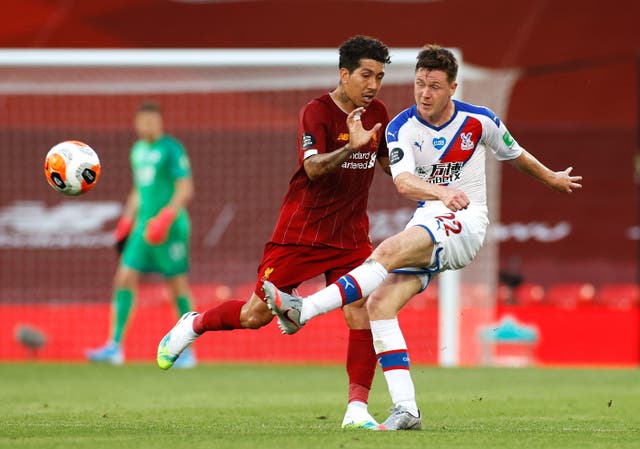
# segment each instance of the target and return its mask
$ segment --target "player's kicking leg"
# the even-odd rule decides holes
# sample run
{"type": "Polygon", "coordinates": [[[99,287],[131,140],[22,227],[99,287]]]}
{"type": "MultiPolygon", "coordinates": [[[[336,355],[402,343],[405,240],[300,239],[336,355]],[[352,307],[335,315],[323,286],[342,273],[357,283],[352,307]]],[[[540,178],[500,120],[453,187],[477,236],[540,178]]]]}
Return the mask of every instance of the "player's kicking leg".
{"type": "Polygon", "coordinates": [[[160,342],[157,351],[157,363],[160,368],[166,370],[172,367],[178,358],[191,344],[199,335],[193,329],[193,322],[198,313],[194,312],[188,312],[183,315],[176,324],[163,338],[160,342]]]}
{"type": "Polygon", "coordinates": [[[327,287],[307,297],[303,298],[280,291],[272,283],[264,282],[263,289],[268,306],[278,319],[281,330],[287,334],[292,334],[298,331],[306,322],[312,318],[355,302],[370,295],[384,280],[388,274],[385,268],[377,261],[369,259],[327,287]]]}

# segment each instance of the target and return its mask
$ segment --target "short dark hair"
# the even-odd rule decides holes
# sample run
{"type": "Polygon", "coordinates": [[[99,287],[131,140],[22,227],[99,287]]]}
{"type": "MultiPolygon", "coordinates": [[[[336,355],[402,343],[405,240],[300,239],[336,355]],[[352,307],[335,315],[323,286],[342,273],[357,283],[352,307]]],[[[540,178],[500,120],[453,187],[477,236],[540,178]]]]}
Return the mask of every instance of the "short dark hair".
{"type": "Polygon", "coordinates": [[[144,100],[138,107],[136,110],[136,113],[148,112],[159,113],[157,114],[162,114],[162,109],[159,103],[155,101],[151,100],[144,100]]]}
{"type": "Polygon", "coordinates": [[[436,70],[441,70],[445,72],[450,83],[452,83],[456,80],[459,66],[457,60],[451,51],[436,44],[429,44],[424,46],[417,56],[416,71],[423,68],[429,71],[436,70]]]}
{"type": "Polygon", "coordinates": [[[359,67],[361,59],[371,59],[379,62],[385,64],[391,63],[388,47],[379,40],[369,36],[357,35],[343,42],[339,48],[339,68],[346,68],[351,73],[359,67]]]}

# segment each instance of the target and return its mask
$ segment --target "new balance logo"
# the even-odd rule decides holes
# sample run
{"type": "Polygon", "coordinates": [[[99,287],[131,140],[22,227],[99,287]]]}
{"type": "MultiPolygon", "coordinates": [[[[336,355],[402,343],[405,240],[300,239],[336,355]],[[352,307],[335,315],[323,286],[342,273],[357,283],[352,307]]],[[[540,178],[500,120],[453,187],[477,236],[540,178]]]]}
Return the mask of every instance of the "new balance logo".
{"type": "Polygon", "coordinates": [[[292,324],[295,325],[296,328],[300,328],[300,327],[296,321],[292,318],[289,316],[290,310],[287,309],[282,312],[283,316],[292,324]]]}

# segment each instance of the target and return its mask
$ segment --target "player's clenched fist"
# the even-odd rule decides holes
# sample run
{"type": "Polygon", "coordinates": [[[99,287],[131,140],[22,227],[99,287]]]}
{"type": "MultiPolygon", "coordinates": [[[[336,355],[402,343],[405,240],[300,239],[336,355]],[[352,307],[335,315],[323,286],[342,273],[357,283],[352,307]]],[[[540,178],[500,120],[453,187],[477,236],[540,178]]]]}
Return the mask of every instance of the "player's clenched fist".
{"type": "Polygon", "coordinates": [[[447,208],[455,212],[460,210],[465,209],[470,205],[470,201],[466,194],[461,190],[451,188],[443,187],[440,198],[441,200],[447,208]]]}

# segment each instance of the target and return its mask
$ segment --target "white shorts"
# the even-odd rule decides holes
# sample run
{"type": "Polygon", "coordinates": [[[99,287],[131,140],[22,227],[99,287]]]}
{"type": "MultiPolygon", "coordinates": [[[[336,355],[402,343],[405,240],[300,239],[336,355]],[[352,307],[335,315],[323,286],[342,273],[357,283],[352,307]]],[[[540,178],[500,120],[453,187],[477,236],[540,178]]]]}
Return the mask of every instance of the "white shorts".
{"type": "Polygon", "coordinates": [[[434,247],[429,265],[425,267],[408,267],[393,271],[397,273],[409,273],[422,274],[421,278],[425,289],[432,275],[443,271],[463,268],[473,260],[483,245],[489,221],[487,206],[470,206],[464,210],[453,212],[447,208],[440,202],[431,202],[424,206],[417,208],[405,229],[416,226],[420,226],[428,231],[434,243],[434,247]]]}

